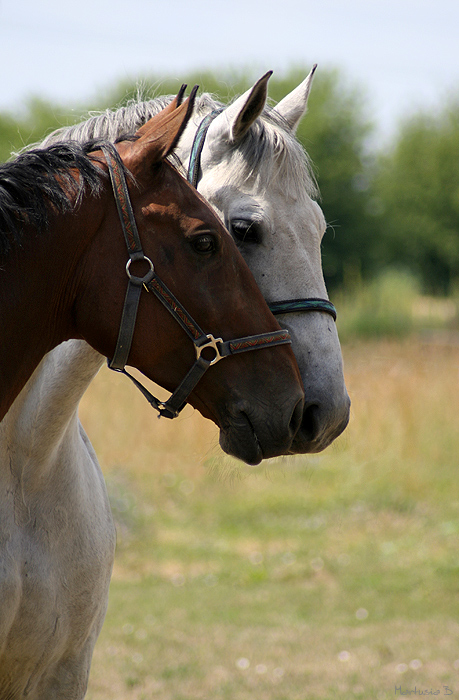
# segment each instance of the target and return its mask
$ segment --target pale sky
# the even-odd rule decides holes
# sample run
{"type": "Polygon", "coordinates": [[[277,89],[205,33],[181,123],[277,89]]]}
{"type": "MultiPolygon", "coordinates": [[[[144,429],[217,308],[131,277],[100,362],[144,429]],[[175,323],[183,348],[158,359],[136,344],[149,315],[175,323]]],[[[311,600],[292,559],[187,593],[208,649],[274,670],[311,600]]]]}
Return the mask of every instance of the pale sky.
{"type": "Polygon", "coordinates": [[[125,78],[137,80],[152,75],[168,75],[177,79],[178,86],[186,74],[195,69],[249,68],[257,78],[271,68],[280,77],[291,67],[304,67],[306,73],[315,62],[320,68],[340,67],[349,81],[362,86],[367,91],[369,113],[376,121],[382,134],[391,134],[399,118],[417,108],[439,104],[451,92],[459,92],[459,0],[234,0],[91,0],[0,0],[0,110],[19,110],[32,94],[77,108],[125,78]]]}

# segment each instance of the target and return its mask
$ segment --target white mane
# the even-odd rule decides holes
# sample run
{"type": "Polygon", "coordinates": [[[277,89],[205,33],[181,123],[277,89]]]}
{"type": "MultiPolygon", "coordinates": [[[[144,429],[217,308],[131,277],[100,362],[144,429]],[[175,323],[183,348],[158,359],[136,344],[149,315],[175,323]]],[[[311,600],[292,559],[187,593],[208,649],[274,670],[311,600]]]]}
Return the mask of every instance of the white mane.
{"type": "MultiPolygon", "coordinates": [[[[236,144],[230,158],[234,174],[226,172],[226,177],[239,183],[243,180],[253,178],[263,178],[264,186],[268,188],[274,177],[282,179],[286,195],[295,199],[301,198],[304,194],[316,198],[319,193],[309,157],[288,126],[283,117],[272,108],[265,108],[261,116],[252,125],[243,139],[236,144]]],[[[174,96],[168,95],[142,101],[132,100],[126,105],[115,110],[109,109],[96,113],[92,113],[89,119],[81,123],[53,131],[39,146],[44,147],[60,141],[76,140],[82,143],[102,138],[114,142],[126,136],[131,136],[149,119],[157,114],[171,102],[174,96]]],[[[204,93],[195,100],[195,115],[200,119],[214,110],[227,106],[219,102],[209,93],[204,93]]]]}

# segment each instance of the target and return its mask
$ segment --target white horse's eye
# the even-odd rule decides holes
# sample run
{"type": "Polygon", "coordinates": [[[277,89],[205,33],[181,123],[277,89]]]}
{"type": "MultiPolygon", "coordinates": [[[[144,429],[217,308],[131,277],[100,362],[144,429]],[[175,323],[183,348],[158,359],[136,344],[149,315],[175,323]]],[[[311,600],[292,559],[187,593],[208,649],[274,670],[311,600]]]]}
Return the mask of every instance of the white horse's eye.
{"type": "Polygon", "coordinates": [[[239,219],[235,219],[230,222],[230,231],[236,240],[245,243],[253,243],[257,244],[261,243],[261,238],[259,226],[254,221],[239,219]]]}

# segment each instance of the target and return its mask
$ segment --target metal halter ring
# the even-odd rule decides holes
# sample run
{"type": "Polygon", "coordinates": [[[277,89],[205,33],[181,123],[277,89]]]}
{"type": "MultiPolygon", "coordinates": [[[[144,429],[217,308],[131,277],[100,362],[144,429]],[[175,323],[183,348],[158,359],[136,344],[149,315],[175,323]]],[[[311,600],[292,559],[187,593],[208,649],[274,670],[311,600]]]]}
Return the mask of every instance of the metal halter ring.
{"type": "Polygon", "coordinates": [[[142,256],[134,261],[144,261],[148,263],[150,268],[144,276],[145,277],[139,277],[135,276],[130,273],[130,266],[134,259],[130,257],[126,264],[126,272],[129,279],[132,283],[139,286],[147,284],[153,278],[154,274],[154,266],[151,260],[146,256],[142,256]]]}
{"type": "Polygon", "coordinates": [[[221,345],[223,342],[222,338],[215,338],[211,333],[206,335],[208,342],[200,346],[196,345],[195,346],[197,360],[199,360],[203,351],[208,348],[212,348],[215,352],[215,357],[209,361],[210,366],[216,364],[219,360],[223,359],[224,355],[222,355],[219,347],[218,346],[219,342],[221,345]]]}

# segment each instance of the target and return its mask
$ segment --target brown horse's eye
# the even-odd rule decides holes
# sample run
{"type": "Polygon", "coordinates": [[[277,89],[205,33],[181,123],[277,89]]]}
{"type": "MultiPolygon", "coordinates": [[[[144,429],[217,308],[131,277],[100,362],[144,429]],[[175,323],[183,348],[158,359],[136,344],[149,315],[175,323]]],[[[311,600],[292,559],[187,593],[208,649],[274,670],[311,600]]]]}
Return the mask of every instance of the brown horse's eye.
{"type": "Polygon", "coordinates": [[[213,253],[216,249],[216,242],[213,236],[207,234],[196,237],[192,240],[191,244],[193,248],[197,253],[204,254],[208,254],[213,253]]]}

